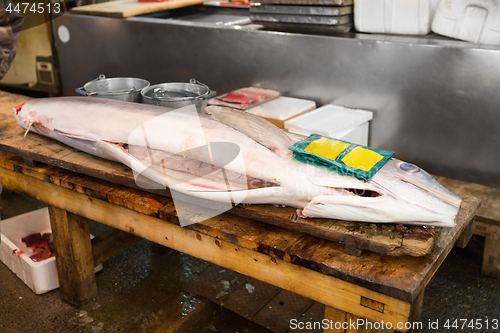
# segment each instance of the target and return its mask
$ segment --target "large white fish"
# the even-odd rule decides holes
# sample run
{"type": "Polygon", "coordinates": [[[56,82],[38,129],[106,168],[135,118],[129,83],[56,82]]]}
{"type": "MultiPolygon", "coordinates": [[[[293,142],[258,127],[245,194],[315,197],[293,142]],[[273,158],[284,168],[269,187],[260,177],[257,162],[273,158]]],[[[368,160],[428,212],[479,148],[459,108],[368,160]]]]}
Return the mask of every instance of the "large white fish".
{"type": "Polygon", "coordinates": [[[191,196],[217,201],[226,201],[229,195],[232,202],[253,204],[266,203],[291,206],[299,209],[300,216],[327,218],[355,221],[452,227],[462,199],[442,187],[426,172],[415,165],[392,159],[368,181],[364,182],[350,176],[342,176],[324,169],[304,164],[292,159],[288,147],[296,141],[269,122],[245,112],[222,107],[207,107],[208,115],[201,115],[186,109],[172,110],[148,105],[97,98],[75,97],[33,99],[15,110],[17,121],[24,129],[52,138],[93,155],[123,163],[154,182],[191,196]]]}

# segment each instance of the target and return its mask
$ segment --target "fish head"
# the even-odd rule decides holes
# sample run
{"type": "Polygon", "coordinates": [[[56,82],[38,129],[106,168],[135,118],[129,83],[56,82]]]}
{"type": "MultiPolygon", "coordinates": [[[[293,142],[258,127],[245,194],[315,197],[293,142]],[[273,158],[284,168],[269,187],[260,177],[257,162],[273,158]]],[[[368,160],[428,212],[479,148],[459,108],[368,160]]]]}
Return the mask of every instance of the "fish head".
{"type": "Polygon", "coordinates": [[[336,192],[332,194],[315,196],[301,212],[304,216],[312,217],[335,218],[345,220],[372,222],[381,222],[448,227],[455,227],[455,220],[461,202],[460,198],[442,186],[427,172],[415,165],[395,159],[391,159],[367,182],[360,181],[350,176],[344,176],[344,181],[334,181],[313,181],[315,184],[335,188],[336,192]]]}

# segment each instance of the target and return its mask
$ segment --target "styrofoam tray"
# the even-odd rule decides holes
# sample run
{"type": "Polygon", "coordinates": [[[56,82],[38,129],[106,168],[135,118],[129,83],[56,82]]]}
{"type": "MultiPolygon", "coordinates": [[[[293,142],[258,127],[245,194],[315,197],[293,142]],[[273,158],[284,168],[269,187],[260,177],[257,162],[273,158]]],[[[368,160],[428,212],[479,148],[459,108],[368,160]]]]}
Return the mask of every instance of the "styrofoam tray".
{"type": "Polygon", "coordinates": [[[431,23],[439,0],[354,0],[354,15],[355,29],[360,32],[379,33],[405,34],[416,35],[427,35],[431,30],[431,23]]]}
{"type": "Polygon", "coordinates": [[[340,106],[332,105],[326,105],[319,108],[286,121],[284,127],[290,132],[308,136],[314,133],[331,137],[341,139],[362,145],[368,145],[368,123],[373,117],[373,112],[356,109],[351,109],[340,106]]]}
{"type": "MultiPolygon", "coordinates": [[[[37,294],[41,294],[50,291],[59,287],[59,282],[56,264],[56,256],[42,261],[36,262],[29,258],[33,253],[31,249],[26,247],[21,239],[33,233],[50,233],[51,231],[48,208],[43,208],[38,210],[4,220],[0,220],[0,259],[14,273],[31,289],[37,294]],[[18,256],[15,253],[22,250],[25,253],[18,256]]],[[[95,268],[96,272],[102,270],[102,264],[95,268]]]]}
{"type": "Polygon", "coordinates": [[[432,23],[432,31],[438,34],[458,39],[476,43],[481,43],[495,45],[500,45],[500,1],[480,0],[447,0],[440,2],[432,23]]]}
{"type": "Polygon", "coordinates": [[[248,112],[266,119],[282,129],[284,126],[284,121],[292,118],[316,108],[316,104],[314,101],[289,97],[282,96],[275,99],[257,106],[248,109],[247,112],[248,112]]]}

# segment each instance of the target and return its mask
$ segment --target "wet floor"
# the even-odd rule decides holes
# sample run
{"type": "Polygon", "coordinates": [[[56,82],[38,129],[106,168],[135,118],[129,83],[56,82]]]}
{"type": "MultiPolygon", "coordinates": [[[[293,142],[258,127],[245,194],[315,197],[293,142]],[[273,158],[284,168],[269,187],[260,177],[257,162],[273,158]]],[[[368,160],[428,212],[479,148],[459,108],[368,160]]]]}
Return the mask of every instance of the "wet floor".
{"type": "MultiPolygon", "coordinates": [[[[99,293],[96,299],[78,308],[61,301],[59,291],[55,290],[41,295],[36,295],[15,275],[4,265],[0,263],[0,332],[89,332],[96,333],[119,332],[153,332],[234,333],[238,332],[261,333],[268,331],[201,298],[185,292],[184,286],[212,264],[144,240],[105,263],[103,271],[96,275],[99,293]]],[[[431,281],[426,290],[420,332],[500,332],[500,322],[497,329],[493,328],[496,320],[500,321],[500,280],[481,276],[481,238],[474,238],[466,249],[454,249],[431,281]],[[475,321],[475,328],[461,328],[463,321],[475,321]],[[482,329],[477,328],[478,318],[483,324],[482,329]],[[453,328],[453,322],[456,318],[459,329],[453,328]],[[437,322],[438,330],[428,326],[437,322]],[[448,320],[451,329],[444,327],[448,320]],[[485,329],[487,321],[489,328],[485,329]]],[[[42,203],[5,190],[2,195],[3,207],[0,211],[0,215],[3,219],[42,207],[42,203]]],[[[95,222],[90,222],[91,233],[96,235],[104,231],[107,227],[95,222]]]]}

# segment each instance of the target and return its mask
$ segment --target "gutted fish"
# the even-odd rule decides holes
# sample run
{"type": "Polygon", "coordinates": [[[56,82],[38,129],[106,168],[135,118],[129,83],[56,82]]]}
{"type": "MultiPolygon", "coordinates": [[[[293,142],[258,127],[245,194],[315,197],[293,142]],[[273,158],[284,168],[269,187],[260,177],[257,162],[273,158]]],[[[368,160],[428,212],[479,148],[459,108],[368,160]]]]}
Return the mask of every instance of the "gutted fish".
{"type": "Polygon", "coordinates": [[[198,114],[194,108],[171,110],[155,106],[95,98],[75,97],[61,97],[31,100],[15,110],[17,121],[22,128],[54,139],[85,152],[107,159],[120,162],[132,168],[136,177],[143,176],[160,185],[188,196],[220,202],[255,204],[275,204],[296,207],[301,217],[314,217],[380,223],[395,223],[452,227],[460,205],[461,199],[438,184],[428,173],[416,166],[393,158],[366,183],[351,176],[344,176],[294,160],[288,147],[297,142],[284,132],[263,119],[242,111],[216,106],[207,107],[207,115],[198,114]]]}

